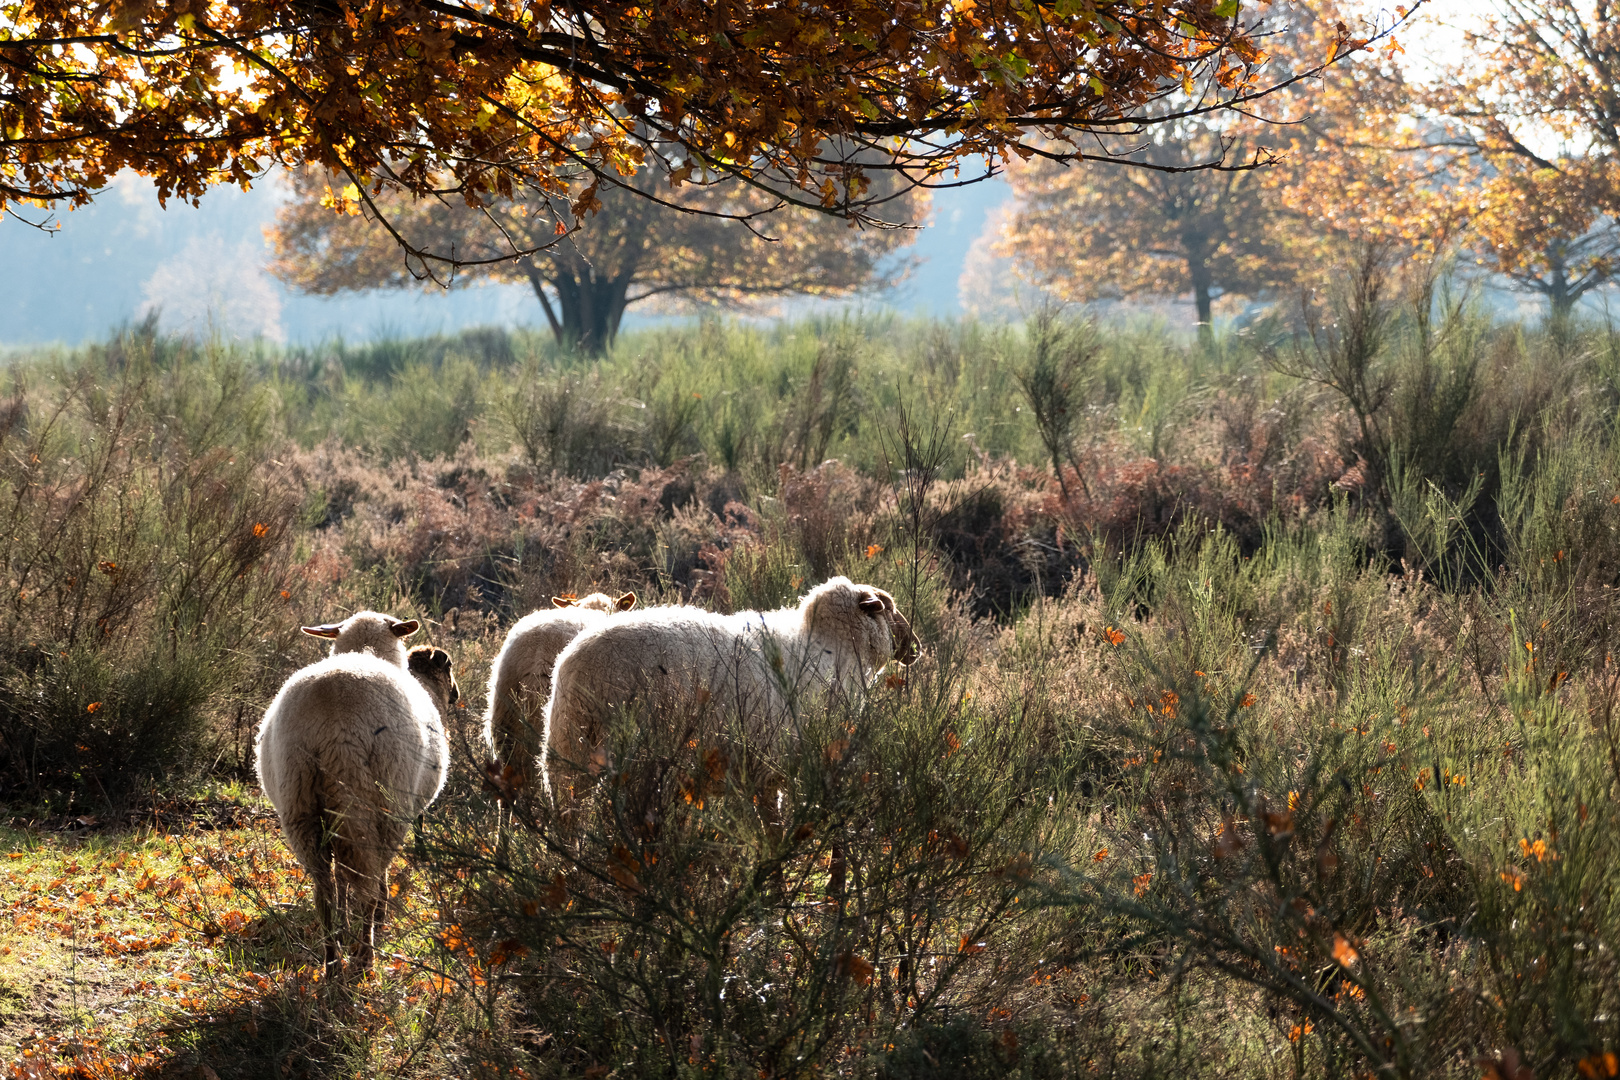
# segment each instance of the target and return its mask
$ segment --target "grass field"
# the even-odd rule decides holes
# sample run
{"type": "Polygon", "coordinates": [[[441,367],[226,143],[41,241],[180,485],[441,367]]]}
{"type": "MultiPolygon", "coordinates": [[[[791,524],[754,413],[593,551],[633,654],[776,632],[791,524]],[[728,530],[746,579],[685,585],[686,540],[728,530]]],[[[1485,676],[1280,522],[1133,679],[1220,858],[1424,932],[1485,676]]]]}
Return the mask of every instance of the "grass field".
{"type": "Polygon", "coordinates": [[[289,352],[193,345],[137,328],[92,350],[15,358],[0,421],[9,596],[0,607],[0,815],[0,1048],[13,1075],[694,1077],[1611,1076],[1620,1074],[1620,667],[1614,643],[1620,570],[1620,338],[1605,328],[1499,325],[1462,305],[1421,320],[1397,297],[1368,310],[1348,292],[1313,336],[1281,319],[1195,346],[1152,327],[1107,328],[1042,315],[1016,328],[860,319],[765,329],[720,323],[628,336],[600,362],[506,333],[289,352]],[[592,824],[574,848],[529,816],[499,851],[476,735],[489,662],[512,620],[555,595],[597,587],[727,610],[781,605],[835,572],[893,591],[926,646],[918,664],[884,672],[864,709],[800,715],[801,735],[769,762],[666,720],[618,727],[592,824]],[[251,732],[277,684],[320,651],[296,629],[368,606],[415,618],[455,659],[467,707],[453,720],[453,779],[396,866],[394,907],[377,971],[354,988],[322,985],[310,892],[251,783],[251,732]],[[755,780],[766,767],[789,779],[780,815],[761,811],[755,780]]]}

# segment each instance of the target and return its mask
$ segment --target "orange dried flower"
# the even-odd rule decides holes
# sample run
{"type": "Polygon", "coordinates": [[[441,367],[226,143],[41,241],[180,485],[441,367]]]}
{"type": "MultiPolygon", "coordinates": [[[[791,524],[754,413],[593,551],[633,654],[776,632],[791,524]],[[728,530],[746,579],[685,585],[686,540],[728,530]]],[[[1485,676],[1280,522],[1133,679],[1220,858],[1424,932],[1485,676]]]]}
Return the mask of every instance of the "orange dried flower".
{"type": "Polygon", "coordinates": [[[868,960],[854,952],[845,951],[835,956],[834,969],[836,975],[850,978],[859,985],[865,986],[870,984],[875,970],[874,965],[868,960]]]}

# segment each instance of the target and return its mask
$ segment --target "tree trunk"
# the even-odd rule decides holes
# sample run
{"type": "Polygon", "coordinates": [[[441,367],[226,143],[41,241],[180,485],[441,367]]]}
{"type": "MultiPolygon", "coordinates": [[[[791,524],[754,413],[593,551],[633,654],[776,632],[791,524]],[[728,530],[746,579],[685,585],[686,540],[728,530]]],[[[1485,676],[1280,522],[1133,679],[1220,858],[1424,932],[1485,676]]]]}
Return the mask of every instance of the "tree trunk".
{"type": "Polygon", "coordinates": [[[1192,285],[1197,315],[1199,343],[1207,347],[1213,343],[1212,322],[1212,289],[1214,284],[1209,263],[1210,257],[1218,247],[1218,242],[1207,233],[1205,222],[1191,205],[1179,228],[1179,239],[1186,256],[1186,269],[1192,285]]]}
{"type": "Polygon", "coordinates": [[[577,274],[554,267],[554,272],[544,280],[556,293],[555,308],[538,284],[534,284],[555,338],[560,345],[571,347],[589,355],[599,355],[610,347],[618,332],[626,307],[627,290],[633,279],[633,273],[627,272],[611,278],[599,279],[588,268],[577,274]]]}
{"type": "Polygon", "coordinates": [[[628,289],[636,277],[642,252],[639,243],[622,253],[616,273],[610,274],[575,251],[555,250],[548,252],[549,258],[532,267],[529,276],[557,342],[589,355],[600,355],[610,347],[619,330],[627,303],[628,289]],[[545,284],[555,293],[555,307],[544,291],[545,284]]]}
{"type": "Polygon", "coordinates": [[[1556,324],[1566,323],[1570,317],[1575,303],[1578,298],[1574,291],[1570,289],[1565,270],[1562,265],[1555,265],[1549,281],[1546,293],[1549,303],[1549,318],[1556,324]]]}
{"type": "Polygon", "coordinates": [[[1213,344],[1212,322],[1212,299],[1211,292],[1212,284],[1207,266],[1200,257],[1189,256],[1189,268],[1192,279],[1198,323],[1197,330],[1200,343],[1206,345],[1213,344]]]}

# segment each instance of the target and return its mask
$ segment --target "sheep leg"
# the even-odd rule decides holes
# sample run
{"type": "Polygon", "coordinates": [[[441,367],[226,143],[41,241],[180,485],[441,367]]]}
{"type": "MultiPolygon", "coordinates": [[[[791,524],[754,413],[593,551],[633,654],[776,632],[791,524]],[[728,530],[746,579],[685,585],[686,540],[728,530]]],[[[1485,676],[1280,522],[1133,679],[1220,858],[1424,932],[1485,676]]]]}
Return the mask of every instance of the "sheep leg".
{"type": "Polygon", "coordinates": [[[332,967],[328,970],[333,978],[340,980],[344,977],[343,970],[346,965],[345,956],[352,953],[353,925],[353,907],[354,889],[350,873],[339,858],[335,863],[335,880],[334,929],[332,951],[332,967]]]}
{"type": "Polygon", "coordinates": [[[329,855],[312,874],[314,889],[314,898],[317,916],[322,933],[324,954],[323,959],[325,979],[329,981],[337,973],[340,958],[334,914],[335,885],[329,855]]]}
{"type": "Polygon", "coordinates": [[[560,845],[576,851],[581,850],[588,822],[595,807],[595,796],[600,781],[594,771],[566,766],[553,756],[550,764],[549,779],[552,832],[560,845]]]}
{"type": "Polygon", "coordinates": [[[374,959],[376,930],[381,922],[388,898],[388,877],[386,867],[380,876],[374,879],[374,887],[368,890],[367,907],[356,957],[356,978],[362,978],[370,970],[374,959]]]}

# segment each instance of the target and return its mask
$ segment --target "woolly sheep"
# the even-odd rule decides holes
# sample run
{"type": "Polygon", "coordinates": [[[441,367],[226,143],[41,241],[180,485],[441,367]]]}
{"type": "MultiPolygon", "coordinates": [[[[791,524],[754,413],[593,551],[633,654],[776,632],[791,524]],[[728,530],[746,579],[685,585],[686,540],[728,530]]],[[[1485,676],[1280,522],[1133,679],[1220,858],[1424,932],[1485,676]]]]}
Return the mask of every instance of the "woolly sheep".
{"type": "Polygon", "coordinates": [[[387,869],[402,846],[409,825],[434,801],[445,781],[449,756],[443,716],[460,698],[447,653],[424,645],[407,651],[402,640],[417,630],[419,623],[363,611],[340,624],[302,628],[306,634],[334,639],[331,656],[291,675],[269,706],[256,738],[257,768],[262,788],[275,807],[289,846],[313,880],[328,973],[335,974],[339,959],[339,924],[347,925],[351,903],[363,904],[364,921],[354,955],[360,973],[370,968],[375,930],[387,898],[387,869]]]}
{"type": "Polygon", "coordinates": [[[774,611],[720,615],[686,606],[652,608],[607,621],[581,633],[557,658],[552,695],[545,713],[545,783],[558,810],[566,815],[581,792],[574,789],[582,767],[589,772],[601,764],[601,745],[611,710],[635,700],[656,712],[702,706],[738,716],[748,737],[774,746],[796,698],[806,692],[858,694],[891,658],[908,664],[917,657],[917,640],[889,593],[836,576],[806,594],[797,606],[774,611]]]}
{"type": "Polygon", "coordinates": [[[634,593],[626,593],[616,598],[597,592],[577,600],[570,597],[553,597],[553,609],[531,612],[512,627],[493,663],[491,685],[483,731],[484,739],[492,758],[491,772],[499,775],[502,789],[532,789],[535,778],[534,764],[541,747],[538,719],[551,691],[552,672],[557,655],[580,633],[612,613],[631,610],[638,601],[634,593]]]}

